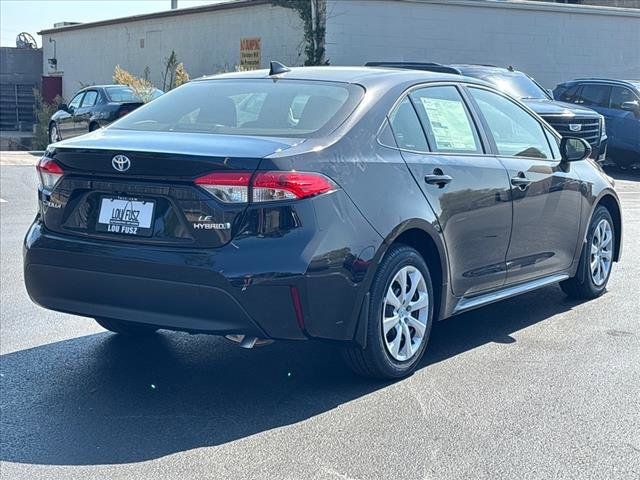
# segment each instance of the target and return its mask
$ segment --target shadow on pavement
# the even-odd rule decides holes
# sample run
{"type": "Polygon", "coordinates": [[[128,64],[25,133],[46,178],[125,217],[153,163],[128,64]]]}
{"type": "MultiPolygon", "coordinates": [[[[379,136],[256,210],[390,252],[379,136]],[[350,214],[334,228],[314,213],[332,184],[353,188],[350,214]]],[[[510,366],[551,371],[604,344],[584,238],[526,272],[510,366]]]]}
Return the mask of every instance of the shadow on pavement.
{"type": "MultiPolygon", "coordinates": [[[[333,346],[319,343],[279,343],[249,351],[241,349],[219,338],[165,332],[152,339],[132,343],[109,333],[86,336],[4,355],[1,363],[2,379],[2,435],[1,460],[20,463],[66,465],[114,464],[143,461],[194,448],[219,445],[275,428],[300,422],[389,385],[356,377],[347,371],[333,346]]],[[[511,334],[574,307],[556,287],[550,287],[436,324],[422,368],[441,361],[490,342],[515,343],[511,334]]]]}

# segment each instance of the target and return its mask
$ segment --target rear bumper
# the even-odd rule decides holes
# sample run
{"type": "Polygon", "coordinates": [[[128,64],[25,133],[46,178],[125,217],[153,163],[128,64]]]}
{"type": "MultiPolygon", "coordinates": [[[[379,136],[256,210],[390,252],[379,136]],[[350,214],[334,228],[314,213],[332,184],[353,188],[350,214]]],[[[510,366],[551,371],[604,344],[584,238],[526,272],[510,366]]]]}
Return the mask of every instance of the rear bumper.
{"type": "Polygon", "coordinates": [[[32,300],[45,308],[90,317],[102,317],[154,325],[162,328],[200,333],[222,334],[242,334],[275,339],[305,339],[305,334],[298,324],[291,296],[291,287],[287,285],[252,285],[249,289],[241,277],[239,281],[229,265],[229,276],[224,275],[224,259],[232,256],[232,252],[187,252],[174,249],[140,248],[89,241],[48,233],[37,221],[31,227],[25,240],[24,253],[24,274],[27,291],[32,300]]]}
{"type": "Polygon", "coordinates": [[[330,193],[291,205],[255,207],[248,209],[245,232],[219,248],[193,248],[129,243],[55,233],[46,229],[38,217],[30,228],[24,241],[24,268],[26,288],[33,301],[46,308],[89,317],[103,317],[154,325],[162,328],[216,334],[244,334],[265,338],[294,340],[312,337],[333,340],[353,340],[361,305],[374,271],[373,259],[382,239],[365,220],[342,190],[330,193]]]}

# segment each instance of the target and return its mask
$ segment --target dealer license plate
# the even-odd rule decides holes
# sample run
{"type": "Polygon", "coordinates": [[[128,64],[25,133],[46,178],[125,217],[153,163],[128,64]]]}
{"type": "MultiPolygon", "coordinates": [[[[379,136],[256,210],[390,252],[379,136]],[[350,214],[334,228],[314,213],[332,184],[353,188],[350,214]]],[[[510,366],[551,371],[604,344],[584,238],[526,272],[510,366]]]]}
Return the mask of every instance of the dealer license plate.
{"type": "Polygon", "coordinates": [[[102,197],[101,202],[99,216],[96,228],[97,231],[128,235],[143,236],[150,236],[152,232],[153,213],[155,205],[153,201],[146,201],[137,199],[125,198],[119,198],[102,197]]]}

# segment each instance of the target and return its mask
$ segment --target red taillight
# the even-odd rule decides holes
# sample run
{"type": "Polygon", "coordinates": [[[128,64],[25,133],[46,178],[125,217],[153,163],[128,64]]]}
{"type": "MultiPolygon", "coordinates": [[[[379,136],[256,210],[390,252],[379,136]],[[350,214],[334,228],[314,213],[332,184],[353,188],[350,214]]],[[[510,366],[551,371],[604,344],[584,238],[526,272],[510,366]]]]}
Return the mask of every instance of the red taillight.
{"type": "Polygon", "coordinates": [[[301,199],[314,196],[334,190],[336,186],[328,178],[320,174],[301,172],[284,172],[272,171],[270,172],[261,172],[256,175],[253,184],[253,202],[260,202],[293,199],[301,199]]]}
{"type": "Polygon", "coordinates": [[[195,180],[196,184],[201,186],[220,201],[227,203],[244,203],[248,202],[248,198],[249,184],[251,176],[251,172],[222,172],[218,173],[213,173],[200,177],[195,180]]]}
{"type": "Polygon", "coordinates": [[[195,183],[201,186],[218,199],[226,203],[245,203],[249,201],[250,189],[252,202],[266,202],[307,198],[331,191],[336,189],[336,185],[326,177],[320,174],[304,172],[290,172],[270,171],[257,173],[251,183],[251,172],[229,172],[211,173],[196,179],[195,183]]]}
{"type": "Polygon", "coordinates": [[[62,169],[53,159],[46,157],[42,157],[36,167],[41,183],[42,188],[48,190],[52,190],[63,175],[64,173],[62,169]]]}

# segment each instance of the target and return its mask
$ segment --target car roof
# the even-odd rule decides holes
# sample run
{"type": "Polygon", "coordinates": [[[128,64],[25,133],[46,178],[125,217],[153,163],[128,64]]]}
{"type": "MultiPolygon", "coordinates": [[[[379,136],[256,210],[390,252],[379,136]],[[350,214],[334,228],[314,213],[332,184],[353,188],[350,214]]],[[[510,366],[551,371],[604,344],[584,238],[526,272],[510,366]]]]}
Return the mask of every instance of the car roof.
{"type": "Polygon", "coordinates": [[[451,64],[449,66],[458,70],[463,74],[468,73],[479,74],[477,73],[491,74],[495,74],[512,75],[517,74],[522,75],[526,75],[524,72],[517,70],[512,67],[507,68],[492,65],[470,64],[451,64]]]}
{"type": "MultiPolygon", "coordinates": [[[[444,81],[476,83],[486,85],[486,83],[475,79],[453,74],[387,67],[372,67],[360,66],[352,67],[323,66],[319,67],[292,67],[289,72],[277,75],[277,78],[302,80],[325,81],[359,84],[365,87],[382,83],[423,82],[435,82],[444,81]]],[[[234,72],[202,77],[194,81],[203,81],[217,79],[253,79],[274,78],[269,76],[269,69],[240,72],[234,72]]]]}
{"type": "Polygon", "coordinates": [[[623,85],[634,88],[640,89],[640,80],[626,80],[605,78],[591,77],[586,78],[579,78],[568,81],[561,84],[564,85],[571,85],[583,83],[608,83],[612,84],[623,85]]]}
{"type": "Polygon", "coordinates": [[[79,92],[86,91],[84,90],[99,89],[103,89],[107,87],[122,87],[131,88],[126,85],[114,84],[106,84],[102,85],[90,85],[83,88],[78,91],[79,92]]]}

